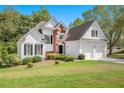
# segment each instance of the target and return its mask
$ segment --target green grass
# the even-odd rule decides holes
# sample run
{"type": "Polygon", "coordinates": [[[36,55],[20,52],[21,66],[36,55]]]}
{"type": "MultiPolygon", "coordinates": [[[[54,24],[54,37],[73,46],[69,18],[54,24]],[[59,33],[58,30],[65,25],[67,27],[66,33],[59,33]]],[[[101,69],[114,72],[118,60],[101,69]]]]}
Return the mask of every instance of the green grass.
{"type": "Polygon", "coordinates": [[[124,59],[124,54],[113,54],[108,56],[111,58],[122,59],[124,59]]]}
{"type": "Polygon", "coordinates": [[[51,62],[41,63],[36,63],[33,68],[26,68],[26,66],[19,66],[8,68],[4,68],[0,69],[0,87],[8,87],[6,88],[13,87],[19,87],[17,88],[24,87],[29,88],[38,87],[47,88],[51,87],[64,88],[71,88],[90,87],[124,87],[124,64],[110,63],[105,62],[87,61],[83,61],[81,62],[69,62],[61,63],[57,65],[53,65],[55,64],[51,62]]]}

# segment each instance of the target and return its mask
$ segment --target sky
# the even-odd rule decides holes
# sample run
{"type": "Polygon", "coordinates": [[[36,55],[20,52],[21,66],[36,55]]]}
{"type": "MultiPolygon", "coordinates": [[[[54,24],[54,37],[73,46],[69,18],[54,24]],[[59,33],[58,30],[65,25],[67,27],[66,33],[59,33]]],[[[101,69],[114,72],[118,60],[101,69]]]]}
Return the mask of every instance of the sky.
{"type": "MultiPolygon", "coordinates": [[[[49,11],[50,15],[55,17],[58,21],[61,21],[67,26],[77,18],[82,18],[82,13],[88,10],[93,8],[95,6],[89,5],[45,5],[42,7],[44,7],[49,11]]],[[[39,5],[40,6],[36,5],[14,5],[13,7],[19,12],[22,14],[29,15],[33,12],[31,11],[36,11],[40,9],[41,6],[39,5]]],[[[1,12],[4,8],[8,7],[4,5],[2,6],[1,4],[0,9],[1,12]]]]}

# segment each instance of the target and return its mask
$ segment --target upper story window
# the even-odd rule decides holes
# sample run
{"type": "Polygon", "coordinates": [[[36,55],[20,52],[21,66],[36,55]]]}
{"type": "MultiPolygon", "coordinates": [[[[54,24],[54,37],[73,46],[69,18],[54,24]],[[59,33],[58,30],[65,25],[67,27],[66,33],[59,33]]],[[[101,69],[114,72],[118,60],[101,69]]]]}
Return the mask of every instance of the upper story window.
{"type": "Polygon", "coordinates": [[[98,35],[98,31],[96,30],[92,30],[91,33],[91,37],[97,37],[98,35]]]}
{"type": "Polygon", "coordinates": [[[64,38],[64,34],[58,34],[58,38],[59,40],[63,40],[64,38]]]}
{"type": "Polygon", "coordinates": [[[51,35],[45,35],[45,38],[46,44],[52,44],[53,42],[53,36],[51,35]]]}

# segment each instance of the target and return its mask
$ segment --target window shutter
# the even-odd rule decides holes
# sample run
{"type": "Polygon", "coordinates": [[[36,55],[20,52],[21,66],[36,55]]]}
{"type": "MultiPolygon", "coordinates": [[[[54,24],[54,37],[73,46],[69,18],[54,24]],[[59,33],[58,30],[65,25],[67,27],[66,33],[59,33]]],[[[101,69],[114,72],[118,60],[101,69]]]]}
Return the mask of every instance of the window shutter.
{"type": "Polygon", "coordinates": [[[53,36],[51,34],[51,44],[53,44],[53,36]]]}
{"type": "Polygon", "coordinates": [[[24,55],[26,55],[26,44],[24,44],[24,55]]]}
{"type": "Polygon", "coordinates": [[[31,55],[33,55],[33,45],[31,43],[31,55]]]}
{"type": "Polygon", "coordinates": [[[96,30],[96,38],[98,34],[98,33],[96,30]]]}
{"type": "Polygon", "coordinates": [[[41,55],[43,51],[43,46],[41,44],[41,55]]]}
{"type": "Polygon", "coordinates": [[[36,54],[36,44],[35,46],[35,56],[36,54]]]}

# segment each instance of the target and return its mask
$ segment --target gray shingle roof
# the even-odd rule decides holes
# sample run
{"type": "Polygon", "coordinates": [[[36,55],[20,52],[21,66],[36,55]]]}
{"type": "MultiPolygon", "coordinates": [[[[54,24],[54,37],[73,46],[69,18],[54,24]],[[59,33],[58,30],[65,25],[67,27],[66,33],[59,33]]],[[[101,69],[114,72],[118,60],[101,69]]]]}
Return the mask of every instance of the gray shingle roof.
{"type": "Polygon", "coordinates": [[[67,33],[66,41],[79,40],[83,35],[89,28],[93,23],[95,21],[90,21],[92,22],[88,22],[84,24],[73,28],[69,30],[68,35],[67,33]]]}

